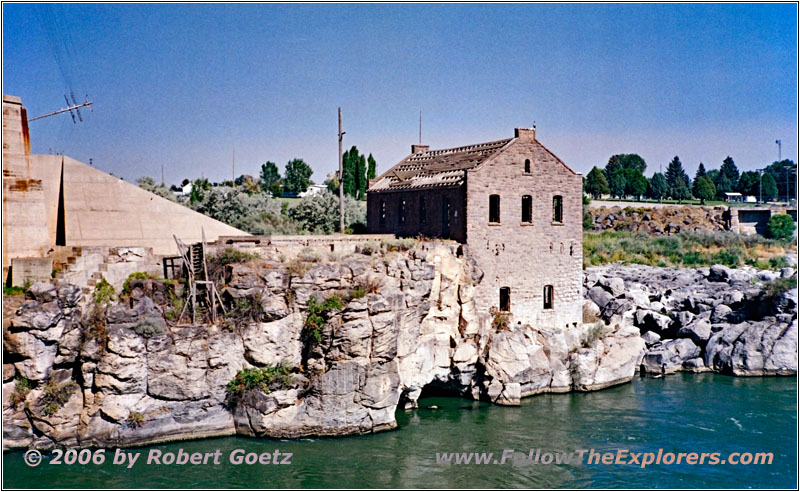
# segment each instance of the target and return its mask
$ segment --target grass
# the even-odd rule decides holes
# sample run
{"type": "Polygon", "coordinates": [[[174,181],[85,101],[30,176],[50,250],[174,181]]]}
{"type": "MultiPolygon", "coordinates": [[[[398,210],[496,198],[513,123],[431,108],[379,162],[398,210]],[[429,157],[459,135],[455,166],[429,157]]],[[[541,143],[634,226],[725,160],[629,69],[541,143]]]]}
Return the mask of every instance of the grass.
{"type": "Polygon", "coordinates": [[[23,287],[15,286],[10,287],[6,286],[3,286],[3,296],[19,296],[24,295],[26,291],[23,287]]]}
{"type": "Polygon", "coordinates": [[[114,287],[103,277],[100,281],[96,284],[94,292],[94,300],[95,304],[102,305],[108,305],[114,299],[115,291],[114,287]]]}
{"type": "Polygon", "coordinates": [[[135,411],[130,411],[125,423],[129,426],[127,427],[134,429],[140,427],[144,424],[145,420],[145,416],[141,412],[135,411]]]}
{"type": "Polygon", "coordinates": [[[623,231],[605,231],[600,233],[585,233],[583,242],[584,252],[584,266],[590,266],[616,262],[663,266],[695,267],[719,264],[735,267],[745,264],[750,264],[777,269],[786,264],[785,259],[779,259],[791,248],[791,243],[767,239],[757,235],[740,235],[732,232],[716,233],[692,233],[686,232],[670,236],[654,236],[643,233],[635,233],[623,231]]]}
{"type": "Polygon", "coordinates": [[[776,300],[785,292],[797,288],[797,277],[787,277],[785,278],[779,278],[773,281],[768,282],[764,284],[760,297],[763,302],[771,302],[776,300]]]}
{"type": "Polygon", "coordinates": [[[500,311],[494,306],[490,308],[490,313],[492,316],[492,328],[496,331],[508,330],[508,326],[509,318],[508,314],[500,311]]]}
{"type": "Polygon", "coordinates": [[[130,284],[134,280],[145,280],[149,279],[156,280],[163,280],[161,277],[144,272],[135,272],[130,274],[123,284],[122,291],[123,294],[130,294],[131,290],[130,284]]]}
{"type": "Polygon", "coordinates": [[[327,322],[332,311],[338,311],[342,309],[344,305],[342,299],[336,295],[329,296],[324,301],[320,303],[316,296],[312,295],[307,302],[307,307],[308,313],[304,324],[304,328],[308,334],[318,343],[322,341],[322,330],[327,322]]]}
{"type": "Polygon", "coordinates": [[[43,410],[43,414],[47,416],[52,416],[68,401],[70,396],[78,387],[76,383],[70,381],[63,384],[59,384],[51,380],[46,383],[43,389],[43,393],[40,402],[44,406],[43,410]]]}
{"type": "Polygon", "coordinates": [[[20,403],[24,402],[31,390],[31,385],[30,381],[23,376],[19,375],[16,380],[15,388],[11,395],[11,399],[12,407],[16,407],[20,403]]]}

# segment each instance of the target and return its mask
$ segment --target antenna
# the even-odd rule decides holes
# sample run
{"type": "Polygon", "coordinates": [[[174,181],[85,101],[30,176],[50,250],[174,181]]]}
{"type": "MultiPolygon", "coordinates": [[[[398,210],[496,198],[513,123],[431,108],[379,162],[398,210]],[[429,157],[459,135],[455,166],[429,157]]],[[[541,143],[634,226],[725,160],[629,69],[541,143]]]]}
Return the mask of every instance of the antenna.
{"type": "Polygon", "coordinates": [[[235,187],[235,146],[233,150],[232,165],[232,181],[235,187]]]}
{"type": "Polygon", "coordinates": [[[77,123],[73,109],[78,113],[78,117],[82,123],[83,121],[79,111],[77,110],[81,107],[89,107],[91,112],[91,105],[93,104],[88,98],[87,94],[85,103],[77,104],[73,95],[73,103],[70,103],[70,101],[65,94],[64,97],[67,104],[67,107],[62,109],[28,119],[28,122],[34,121],[40,119],[62,113],[69,112],[71,117],[72,117],[73,123],[77,123]]]}

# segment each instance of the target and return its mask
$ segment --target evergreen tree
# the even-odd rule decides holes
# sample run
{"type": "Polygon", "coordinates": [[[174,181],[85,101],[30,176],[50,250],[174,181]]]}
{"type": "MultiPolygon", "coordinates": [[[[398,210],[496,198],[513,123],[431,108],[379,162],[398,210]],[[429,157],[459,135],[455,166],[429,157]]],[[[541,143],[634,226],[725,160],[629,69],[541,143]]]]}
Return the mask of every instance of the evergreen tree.
{"type": "Polygon", "coordinates": [[[726,176],[730,184],[730,189],[736,189],[738,186],[739,175],[739,171],[732,158],[729,156],[724,160],[720,169],[720,173],[726,176]]]}
{"type": "Polygon", "coordinates": [[[735,189],[744,196],[758,196],[759,176],[757,171],[746,171],[741,173],[739,180],[738,187],[735,189]]]}
{"type": "Polygon", "coordinates": [[[701,205],[705,205],[705,200],[710,200],[716,196],[716,190],[714,185],[708,177],[709,176],[702,175],[695,180],[693,191],[694,197],[701,199],[701,205]]]}
{"type": "Polygon", "coordinates": [[[785,159],[779,162],[775,161],[766,168],[765,172],[770,174],[776,182],[779,197],[784,197],[788,194],[788,199],[795,199],[797,187],[797,165],[791,160],[785,159]]]}
{"type": "Polygon", "coordinates": [[[695,176],[695,180],[698,178],[707,174],[703,163],[701,161],[700,163],[695,176]]]}
{"type": "Polygon", "coordinates": [[[367,175],[368,180],[371,180],[376,178],[376,162],[374,158],[370,152],[368,159],[367,160],[368,164],[368,168],[367,175]]]}
{"type": "Polygon", "coordinates": [[[765,172],[761,177],[761,197],[764,202],[775,199],[778,195],[778,191],[776,183],[774,179],[770,174],[765,172]]]}
{"type": "Polygon", "coordinates": [[[733,186],[730,180],[724,173],[720,172],[717,179],[714,183],[717,191],[717,195],[720,199],[725,200],[726,198],[725,193],[733,191],[733,186]]]}
{"type": "Polygon", "coordinates": [[[686,174],[682,166],[682,164],[678,156],[675,156],[669,164],[665,176],[668,186],[668,195],[674,199],[678,199],[677,189],[682,185],[688,190],[688,186],[685,180],[686,174]]]}
{"type": "Polygon", "coordinates": [[[343,153],[343,177],[342,179],[343,193],[356,199],[357,193],[357,173],[359,152],[356,146],[354,146],[349,150],[343,153]]]}
{"type": "Polygon", "coordinates": [[[365,156],[362,154],[358,156],[356,171],[356,200],[366,200],[367,180],[367,162],[365,156]]]}
{"type": "Polygon", "coordinates": [[[600,195],[610,193],[609,184],[603,172],[596,166],[586,175],[585,186],[585,191],[590,194],[596,199],[600,197],[600,195]]]}
{"type": "Polygon", "coordinates": [[[657,199],[661,202],[662,198],[668,194],[668,184],[663,174],[661,173],[655,173],[649,181],[648,186],[648,195],[650,198],[657,199]]]}

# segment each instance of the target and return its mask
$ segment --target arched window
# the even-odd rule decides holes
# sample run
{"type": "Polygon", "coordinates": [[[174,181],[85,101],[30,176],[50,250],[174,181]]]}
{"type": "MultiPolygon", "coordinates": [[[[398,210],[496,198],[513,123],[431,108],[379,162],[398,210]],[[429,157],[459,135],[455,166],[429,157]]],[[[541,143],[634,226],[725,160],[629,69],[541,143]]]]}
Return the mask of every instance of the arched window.
{"type": "Polygon", "coordinates": [[[406,217],[406,200],[402,199],[400,200],[399,215],[399,220],[401,224],[405,223],[406,217]]]}
{"type": "Polygon", "coordinates": [[[426,208],[426,202],[425,198],[420,198],[419,207],[419,223],[421,224],[425,224],[426,222],[426,217],[427,213],[426,208]]]}
{"type": "Polygon", "coordinates": [[[561,195],[557,195],[553,197],[553,223],[563,223],[563,199],[561,195]]]}
{"type": "Polygon", "coordinates": [[[553,299],[554,295],[553,290],[553,285],[545,285],[543,291],[543,309],[553,309],[553,299]]]}
{"type": "Polygon", "coordinates": [[[385,226],[386,222],[386,204],[385,200],[381,200],[380,203],[380,224],[385,226]]]}
{"type": "Polygon", "coordinates": [[[524,173],[526,174],[530,174],[531,172],[531,163],[530,159],[525,159],[524,166],[524,173]]]}
{"type": "Polygon", "coordinates": [[[521,200],[522,206],[522,214],[521,221],[524,223],[532,223],[532,197],[529,195],[524,195],[521,200]]]}
{"type": "Polygon", "coordinates": [[[510,287],[501,287],[499,291],[499,301],[500,311],[510,312],[510,303],[511,305],[510,296],[510,287]]]}
{"type": "Polygon", "coordinates": [[[500,223],[500,196],[495,194],[489,196],[489,223],[500,223]]]}

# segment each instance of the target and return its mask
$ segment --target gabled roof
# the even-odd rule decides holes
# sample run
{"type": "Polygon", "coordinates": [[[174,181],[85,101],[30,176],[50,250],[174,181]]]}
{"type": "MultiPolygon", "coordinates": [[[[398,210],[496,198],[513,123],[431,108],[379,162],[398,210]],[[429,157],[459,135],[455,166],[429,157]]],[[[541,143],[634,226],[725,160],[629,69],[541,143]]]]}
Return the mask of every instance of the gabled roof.
{"type": "Polygon", "coordinates": [[[369,191],[386,191],[439,188],[459,186],[464,182],[464,170],[474,168],[497,153],[513,139],[502,140],[441,150],[426,150],[417,152],[408,156],[372,182],[369,191]]]}

